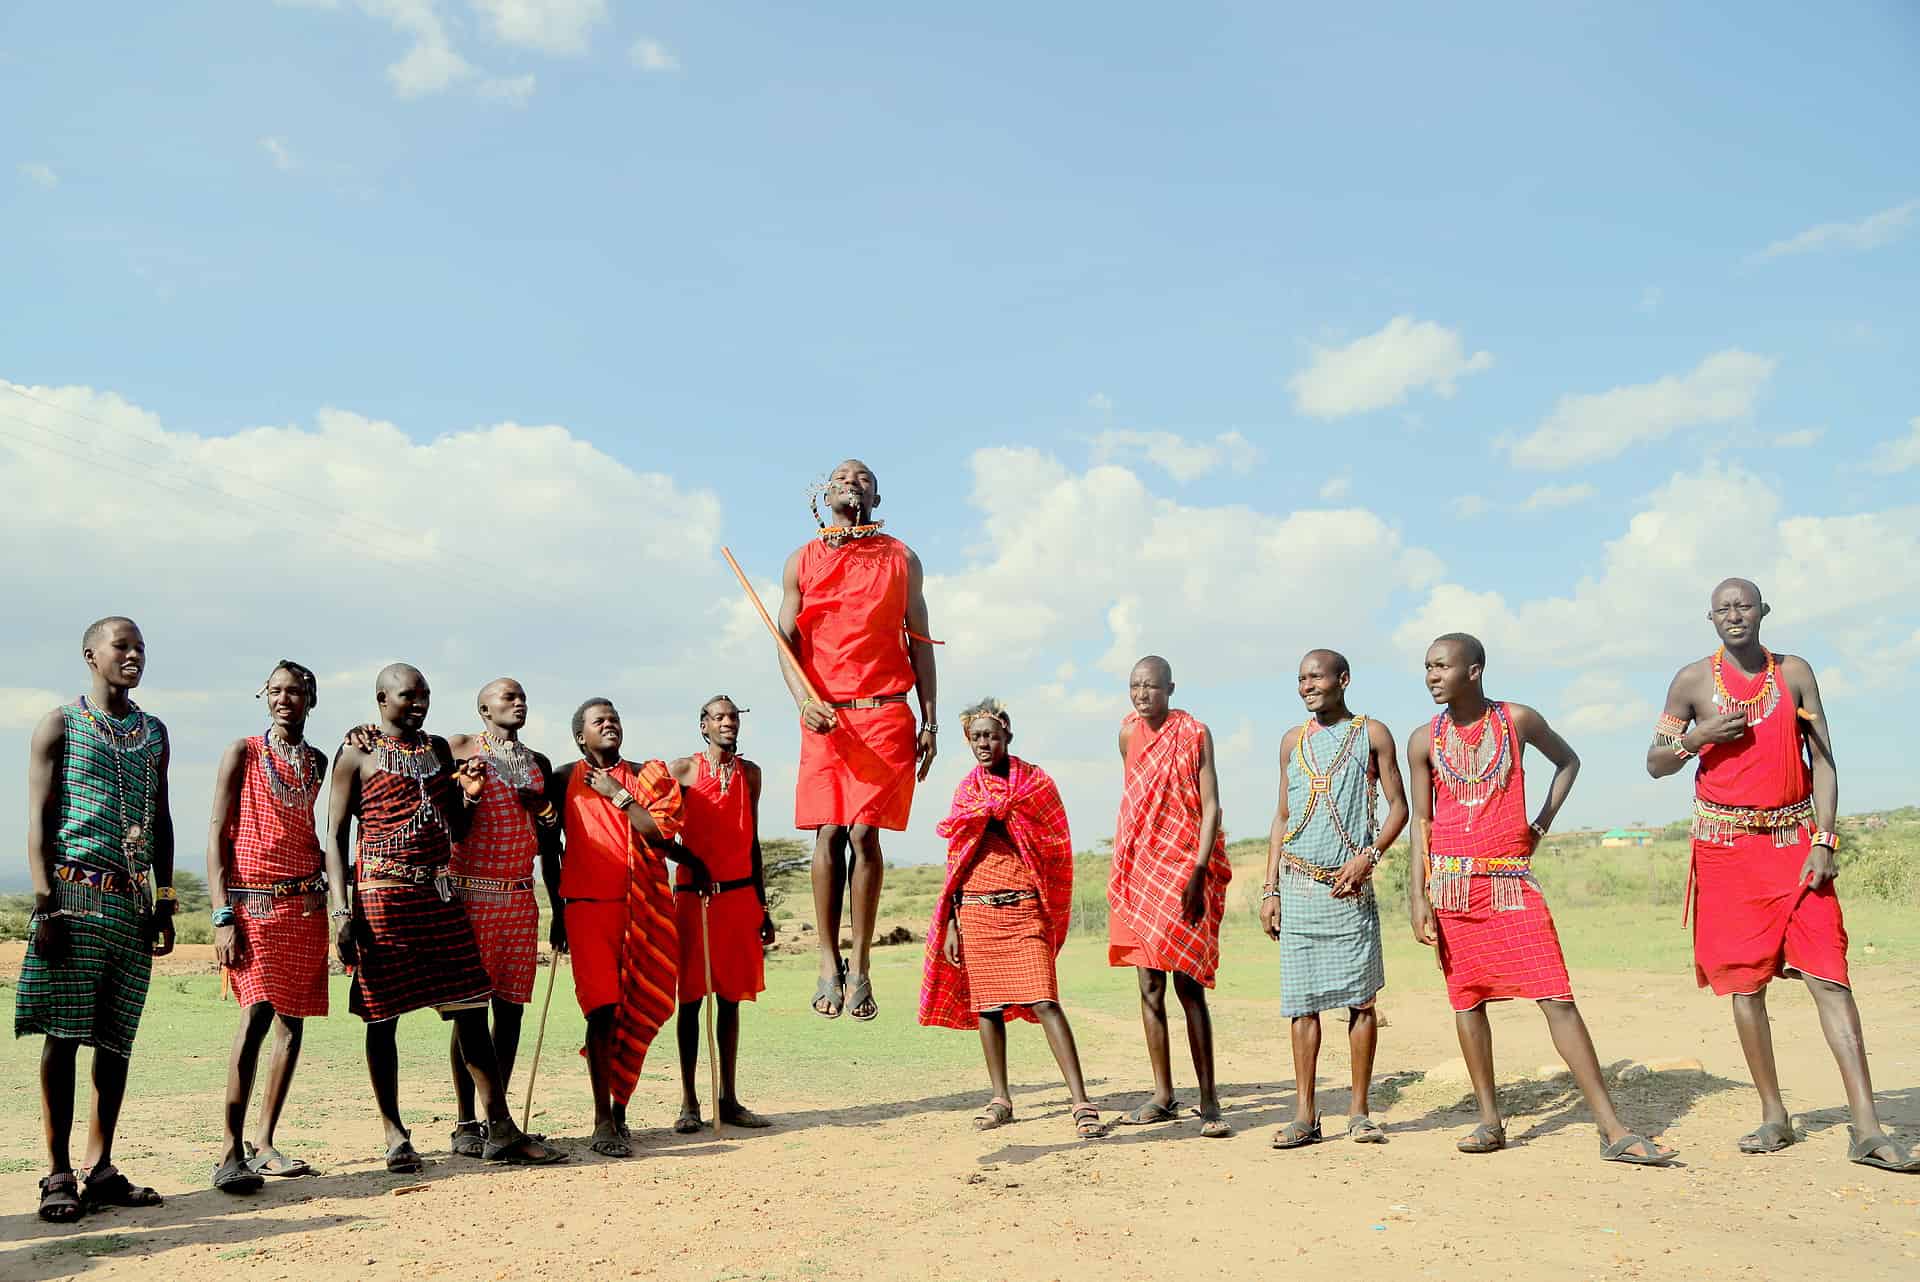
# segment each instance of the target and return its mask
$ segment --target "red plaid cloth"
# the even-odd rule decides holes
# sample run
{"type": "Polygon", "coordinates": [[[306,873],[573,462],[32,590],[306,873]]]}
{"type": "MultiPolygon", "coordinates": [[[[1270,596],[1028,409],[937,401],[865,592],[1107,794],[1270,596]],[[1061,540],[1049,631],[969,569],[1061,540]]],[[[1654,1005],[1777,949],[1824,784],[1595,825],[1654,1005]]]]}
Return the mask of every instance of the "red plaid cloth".
{"type": "MultiPolygon", "coordinates": [[[[228,970],[228,981],[242,1006],[266,1002],[281,1016],[295,1018],[326,1016],[328,1008],[329,921],[324,893],[275,897],[229,892],[243,949],[239,964],[228,970]]],[[[233,858],[228,885],[269,886],[277,882],[308,878],[322,870],[323,859],[315,829],[313,807],[325,769],[325,757],[308,747],[307,788],[299,789],[297,776],[275,761],[262,736],[248,738],[239,802],[233,834],[233,858]],[[289,795],[304,795],[304,810],[282,802],[261,772],[272,770],[289,795]]]]}
{"type": "Polygon", "coordinates": [[[1208,868],[1204,912],[1199,925],[1188,926],[1181,913],[1182,895],[1197,860],[1200,819],[1199,767],[1205,727],[1183,710],[1172,710],[1157,734],[1135,713],[1128,713],[1122,728],[1131,735],[1108,891],[1110,964],[1184,973],[1212,988],[1219,961],[1219,931],[1225,908],[1225,891],[1231,877],[1223,833],[1217,832],[1208,868]]]}
{"type": "MultiPolygon", "coordinates": [[[[944,947],[951,903],[984,846],[988,820],[999,819],[1011,837],[1014,851],[1042,896],[1038,902],[1050,951],[1056,955],[1065,942],[1070,920],[1073,872],[1073,848],[1068,822],[1056,785],[1042,769],[1014,756],[1004,782],[977,766],[957,786],[949,815],[935,830],[949,841],[946,878],[929,926],[918,1017],[922,1025],[967,1029],[979,1026],[966,969],[953,967],[945,961],[944,947]]],[[[1015,1005],[1008,1014],[1031,1021],[1031,1012],[1015,1005]]],[[[962,928],[969,950],[975,942],[962,928]]],[[[962,959],[972,962],[970,950],[962,959]]]]}
{"type": "Polygon", "coordinates": [[[1492,877],[1471,877],[1467,912],[1436,912],[1440,960],[1453,1010],[1468,1011],[1486,1002],[1517,998],[1536,1000],[1554,998],[1572,1000],[1573,993],[1557,933],[1545,899],[1529,878],[1521,882],[1522,907],[1516,910],[1494,908],[1492,877]]]}
{"type": "MultiPolygon", "coordinates": [[[[486,781],[466,839],[453,848],[449,871],[455,875],[502,881],[520,881],[532,877],[539,844],[533,822],[517,792],[495,772],[489,752],[478,754],[486,769],[486,781]]],[[[538,906],[533,888],[516,891],[465,890],[460,892],[497,999],[523,1005],[531,999],[536,966],[538,906]]],[[[537,765],[533,765],[531,789],[542,792],[545,782],[537,765]]]]}

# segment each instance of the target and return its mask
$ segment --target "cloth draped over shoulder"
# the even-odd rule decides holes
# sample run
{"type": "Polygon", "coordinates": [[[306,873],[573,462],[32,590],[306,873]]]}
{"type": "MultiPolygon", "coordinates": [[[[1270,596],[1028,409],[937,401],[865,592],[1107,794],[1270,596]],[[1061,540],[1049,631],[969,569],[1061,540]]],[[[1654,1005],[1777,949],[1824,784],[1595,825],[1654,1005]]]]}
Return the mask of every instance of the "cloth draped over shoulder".
{"type": "MultiPolygon", "coordinates": [[[[936,826],[936,832],[949,842],[946,877],[929,923],[918,1018],[922,1025],[967,1029],[978,1027],[965,968],[948,964],[944,950],[953,901],[992,821],[1004,825],[1019,859],[1031,874],[1038,890],[1049,944],[1055,956],[1064,945],[1070,923],[1073,874],[1073,846],[1067,817],[1055,782],[1039,767],[1013,756],[1005,781],[977,766],[957,786],[949,815],[936,826]]],[[[1034,1020],[1027,1007],[1013,1006],[1006,1012],[1014,1018],[1034,1020]]]]}
{"type": "MultiPolygon", "coordinates": [[[[566,841],[562,870],[562,895],[567,898],[566,922],[579,1002],[584,1013],[612,1005],[614,1013],[609,1089],[612,1100],[624,1106],[633,1094],[652,1040],[676,1008],[678,935],[664,856],[633,832],[627,815],[587,785],[582,763],[570,769],[563,813],[566,841]]],[[[637,766],[622,760],[611,774],[653,818],[664,842],[679,834],[683,812],[682,790],[663,761],[649,760],[637,766]]]]}
{"type": "Polygon", "coordinates": [[[1206,879],[1202,919],[1189,925],[1182,915],[1182,895],[1197,861],[1201,810],[1199,775],[1205,727],[1188,713],[1175,709],[1156,733],[1136,712],[1122,722],[1130,741],[1109,884],[1109,964],[1181,972],[1212,988],[1219,961],[1219,934],[1231,873],[1222,832],[1216,831],[1206,879]]]}

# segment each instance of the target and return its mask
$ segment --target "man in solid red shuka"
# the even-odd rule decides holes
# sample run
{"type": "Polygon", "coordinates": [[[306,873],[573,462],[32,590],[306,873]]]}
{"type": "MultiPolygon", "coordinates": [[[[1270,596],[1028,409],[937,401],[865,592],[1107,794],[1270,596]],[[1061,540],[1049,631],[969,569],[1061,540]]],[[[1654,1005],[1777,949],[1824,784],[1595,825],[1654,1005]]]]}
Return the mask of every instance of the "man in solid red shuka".
{"type": "Polygon", "coordinates": [[[1774,977],[1800,977],[1807,983],[1847,1091],[1852,1127],[1850,1161],[1902,1173],[1920,1173],[1920,1159],[1883,1131],[1876,1112],[1858,1010],[1849,988],[1844,921],[1835,891],[1837,778],[1831,735],[1813,671],[1804,658],[1768,652],[1759,641],[1760,624],[1770,611],[1757,586],[1744,579],[1728,579],[1714,589],[1708,613],[1722,646],[1715,654],[1681,668],[1671,685],[1646,762],[1651,777],[1670,776],[1698,757],[1688,908],[1693,915],[1696,982],[1732,999],[1735,1024],[1762,1103],[1762,1123],[1738,1142],[1742,1153],[1771,1153],[1799,1140],[1780,1096],[1765,989],[1774,977]]]}
{"type": "Polygon", "coordinates": [[[811,873],[821,962],[812,1008],[827,1019],[846,1011],[861,1021],[877,1016],[868,970],[871,939],[883,877],[880,831],[906,829],[915,783],[926,778],[936,753],[935,666],[918,557],[871,518],[881,499],[875,476],[864,463],[849,459],[835,467],[823,489],[830,510],[816,537],[790,555],[784,569],[779,629],[796,653],[805,678],[782,660],[783,675],[799,709],[803,728],[796,798],[796,827],[817,832],[811,873]],[[850,967],[839,956],[842,887],[851,882],[852,954],[850,967]],[[915,695],[919,706],[919,730],[909,700],[915,695]]]}

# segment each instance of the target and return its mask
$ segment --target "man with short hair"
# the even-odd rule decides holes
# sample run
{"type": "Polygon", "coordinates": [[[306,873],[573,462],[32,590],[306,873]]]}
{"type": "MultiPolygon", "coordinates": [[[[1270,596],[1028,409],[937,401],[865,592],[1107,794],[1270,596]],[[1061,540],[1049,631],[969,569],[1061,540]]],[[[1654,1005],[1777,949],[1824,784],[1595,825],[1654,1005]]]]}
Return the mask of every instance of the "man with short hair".
{"type": "Polygon", "coordinates": [[[44,1035],[39,1079],[50,1174],[40,1181],[39,1218],[69,1224],[85,1211],[107,1206],[152,1207],[162,1200],[152,1188],[134,1186],[113,1164],[113,1148],[133,1047],[148,989],[153,957],[170,953],[175,941],[173,874],[174,838],[168,791],[170,744],[166,728],[130,698],[143,677],[147,647],[134,621],[115,615],[92,623],[82,636],[82,655],[91,675],[89,691],[43,716],[31,736],[27,776],[28,860],[34,895],[28,946],[16,984],[15,1036],[44,1035]],[[78,1182],[69,1157],[77,1050],[83,1044],[93,1048],[93,1104],[83,1188],[78,1182]]]}
{"type": "MultiPolygon", "coordinates": [[[[466,836],[454,845],[448,871],[452,891],[464,906],[491,983],[492,1041],[503,1091],[511,1081],[518,1048],[524,1007],[531,999],[536,967],[539,908],[534,888],[534,863],[542,845],[559,839],[559,812],[545,795],[545,780],[552,766],[545,756],[519,742],[529,713],[525,687],[509,676],[485,684],[476,699],[482,726],[477,734],[452,736],[448,742],[455,761],[479,763],[486,777],[466,836]]],[[[476,1118],[473,1084],[457,1033],[450,1040],[450,1056],[458,1113],[450,1147],[457,1154],[479,1158],[485,1145],[485,1128],[476,1118]]]]}
{"type": "Polygon", "coordinates": [[[1676,1153],[1626,1129],[1615,1113],[1591,1038],[1575,1003],[1554,922],[1530,868],[1534,851],[1568,797],[1580,765],[1578,756],[1533,707],[1486,699],[1483,686],[1486,652],[1476,637],[1452,632],[1435,639],[1424,658],[1427,686],[1441,713],[1410,736],[1408,754],[1415,825],[1408,895],[1413,934],[1420,943],[1437,947],[1459,1040],[1479,1109],[1480,1123],[1455,1145],[1461,1152],[1479,1154],[1504,1150],[1507,1138],[1497,1103],[1488,1001],[1535,999],[1546,1018],[1555,1048],[1569,1068],[1599,1127],[1603,1160],[1639,1165],[1666,1165],[1676,1153]],[[1556,767],[1547,797],[1533,821],[1527,818],[1523,754],[1530,745],[1556,767]]]}
{"type": "Polygon", "coordinates": [[[430,704],[430,687],[418,668],[397,662],[381,670],[375,687],[380,731],[369,749],[350,736],[335,757],[331,787],[327,868],[336,946],[343,964],[354,969],[349,1008],[366,1022],[366,1054],[374,1098],[385,1130],[387,1171],[412,1174],[425,1165],[399,1115],[397,1017],[429,1007],[453,1023],[488,1125],[482,1153],[488,1161],[537,1166],[564,1160],[565,1154],[524,1133],[512,1119],[486,1019],[491,984],[463,906],[452,899],[448,872],[452,843],[466,836],[487,777],[478,762],[456,763],[445,739],[422,732],[430,704]],[[350,883],[347,866],[351,829],[358,820],[355,875],[350,883]]]}
{"type": "Polygon", "coordinates": [[[668,769],[681,788],[684,805],[680,847],[695,856],[711,881],[696,880],[691,863],[683,861],[676,871],[674,902],[679,951],[677,1039],[684,1105],[673,1129],[680,1134],[696,1133],[702,1124],[696,1080],[702,1002],[710,995],[717,1005],[721,1098],[715,1103],[719,1118],[726,1125],[758,1130],[771,1124],[739,1102],[736,1084],[740,1005],[764,990],[764,948],[775,940],[774,924],[768,914],[757,822],[762,775],[759,765],[737,754],[742,710],[726,695],[715,695],[702,706],[699,721],[704,751],[671,762],[668,769]]]}
{"type": "Polygon", "coordinates": [[[1353,1089],[1346,1135],[1358,1143],[1381,1143],[1386,1136],[1369,1115],[1369,1088],[1377,1041],[1376,997],[1385,982],[1378,910],[1372,887],[1373,870],[1407,824],[1408,807],[1392,734],[1380,721],[1350,713],[1345,698],[1352,674],[1347,659],[1335,650],[1315,649],[1301,658],[1297,689],[1310,716],[1282,737],[1280,798],[1270,833],[1267,878],[1261,893],[1261,918],[1267,933],[1281,944],[1281,1015],[1290,1019],[1296,1088],[1296,1116],[1273,1137],[1275,1149],[1300,1148],[1323,1138],[1315,1100],[1322,1010],[1347,1008],[1353,1089]],[[1389,807],[1384,823],[1377,821],[1376,798],[1383,791],[1389,807]]]}
{"type": "MultiPolygon", "coordinates": [[[[585,1048],[594,1107],[593,1151],[608,1157],[632,1156],[627,1109],[653,1038],[675,1009],[678,941],[663,852],[683,824],[683,792],[662,760],[633,763],[622,758],[623,726],[611,700],[591,697],[576,710],[570,726],[582,757],[549,774],[548,797],[560,812],[565,833],[558,886],[565,905],[556,940],[572,955],[577,999],[587,1020],[585,1048]]],[[[698,882],[710,881],[691,855],[684,856],[698,882]]]]}
{"type": "Polygon", "coordinates": [[[1165,997],[1169,974],[1184,1013],[1197,1081],[1202,1137],[1225,1138],[1233,1133],[1221,1115],[1216,1086],[1211,1019],[1205,991],[1214,985],[1226,891],[1231,876],[1222,828],[1213,742],[1207,726],[1169,704],[1175,688],[1169,662],[1152,654],[1139,660],[1128,677],[1132,711],[1124,718],[1118,737],[1124,780],[1108,889],[1110,966],[1136,968],[1143,1025],[1155,1085],[1151,1098],[1121,1118],[1121,1124],[1138,1125],[1175,1120],[1180,1114],[1174,1101],[1165,997]]]}
{"type": "Polygon", "coordinates": [[[1683,667],[1673,678],[1647,759],[1649,775],[1670,776],[1697,758],[1688,908],[1693,912],[1696,981],[1732,1001],[1735,1025],[1761,1101],[1762,1124],[1738,1142],[1742,1153],[1778,1152],[1799,1140],[1781,1097],[1766,1001],[1768,984],[1776,977],[1801,977],[1810,991],[1845,1087],[1851,1116],[1850,1161],[1900,1173],[1920,1173],[1920,1158],[1885,1132],[1877,1115],[1858,1010],[1849,986],[1846,931],[1834,883],[1837,872],[1837,771],[1830,732],[1813,669],[1801,656],[1769,652],[1760,641],[1761,624],[1771,609],[1753,582],[1732,577],[1713,589],[1708,617],[1721,644],[1714,654],[1683,667]]]}
{"type": "Polygon", "coordinates": [[[794,650],[801,672],[782,661],[782,671],[803,723],[794,826],[816,832],[812,874],[820,969],[812,1004],[816,1014],[835,1019],[844,1010],[862,1022],[878,1016],[869,974],[871,943],[885,868],[879,832],[907,827],[915,783],[926,779],[936,753],[936,675],[919,559],[904,543],[884,533],[872,514],[881,501],[877,478],[865,464],[853,458],[838,464],[823,487],[830,511],[813,539],[790,555],[784,569],[779,629],[794,650]],[[840,957],[841,893],[851,885],[851,966],[840,957]],[[920,705],[917,732],[909,692],[920,705]]]}

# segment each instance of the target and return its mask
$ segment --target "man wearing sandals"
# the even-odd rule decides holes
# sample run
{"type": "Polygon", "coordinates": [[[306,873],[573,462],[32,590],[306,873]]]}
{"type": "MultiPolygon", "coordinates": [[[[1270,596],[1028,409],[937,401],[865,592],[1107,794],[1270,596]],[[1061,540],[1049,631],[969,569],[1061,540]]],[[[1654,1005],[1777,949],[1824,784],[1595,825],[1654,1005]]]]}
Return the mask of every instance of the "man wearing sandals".
{"type": "Polygon", "coordinates": [[[869,957],[884,872],[880,832],[906,829],[916,782],[925,781],[936,753],[936,675],[919,559],[905,544],[884,533],[872,514],[881,501],[876,478],[863,462],[848,459],[837,466],[821,488],[830,509],[813,539],[790,555],[784,568],[779,630],[791,646],[802,672],[782,660],[783,674],[802,721],[794,826],[817,833],[811,871],[820,967],[812,1007],[822,1017],[837,1018],[844,1010],[863,1022],[878,1015],[869,975],[869,957]],[[840,957],[841,894],[851,886],[851,966],[840,957]],[[918,731],[910,701],[918,701],[918,731]]]}
{"type": "Polygon", "coordinates": [[[84,1211],[109,1206],[157,1206],[162,1200],[152,1188],[136,1187],[112,1164],[113,1144],[154,956],[167,955],[174,945],[173,836],[167,780],[170,752],[166,728],[131,701],[146,666],[144,639],[132,620],[112,616],[91,624],[83,635],[82,654],[92,676],[88,693],[46,714],[33,731],[28,754],[28,860],[35,896],[30,938],[16,989],[15,1036],[44,1035],[40,1077],[50,1174],[40,1181],[39,1217],[52,1223],[72,1223],[84,1211]],[[84,1187],[77,1182],[68,1151],[74,1111],[76,1054],[82,1044],[93,1047],[92,1121],[84,1187]]]}
{"type": "Polygon", "coordinates": [[[518,1165],[542,1165],[564,1160],[565,1154],[522,1132],[512,1119],[486,1018],[492,987],[464,907],[452,894],[448,871],[452,843],[465,837],[488,777],[476,760],[457,764],[445,739],[421,732],[430,704],[430,688],[418,668],[394,663],[380,672],[375,689],[380,731],[367,749],[350,737],[335,757],[331,784],[327,867],[336,949],[354,973],[348,1008],[366,1022],[365,1048],[374,1099],[385,1130],[387,1170],[414,1173],[424,1165],[400,1117],[397,1020],[410,1011],[433,1008],[453,1024],[488,1125],[483,1154],[488,1160],[518,1165]],[[347,868],[350,832],[358,820],[355,877],[350,883],[347,868]]]}
{"type": "Polygon", "coordinates": [[[978,764],[957,786],[949,815],[936,830],[949,841],[947,874],[928,929],[919,1015],[921,1025],[979,1030],[993,1096],[974,1122],[980,1130],[992,1129],[1013,1120],[1006,1056],[1007,1018],[1040,1023],[1069,1090],[1075,1133],[1085,1139],[1103,1134],[1099,1111],[1088,1099],[1073,1034],[1059,1003],[1055,960],[1066,939],[1071,911],[1073,847],[1067,818],[1055,784],[1041,768],[1009,756],[1010,716],[998,700],[986,699],[962,712],[961,727],[978,764]]]}
{"type": "Polygon", "coordinates": [[[1920,1173],[1920,1158],[1885,1133],[1877,1116],[1858,1011],[1849,987],[1844,922],[1835,889],[1837,773],[1831,738],[1814,672],[1802,657],[1770,653],[1760,642],[1761,623],[1770,611],[1757,586],[1740,578],[1718,584],[1710,598],[1709,619],[1720,641],[1719,651],[1680,670],[1671,684],[1647,761],[1649,775],[1672,776],[1697,757],[1688,907],[1693,911],[1696,981],[1731,999],[1736,1028],[1761,1101],[1762,1124],[1738,1142],[1742,1153],[1773,1153],[1799,1141],[1780,1094],[1766,999],[1767,986],[1775,977],[1799,977],[1807,984],[1844,1083],[1851,1116],[1850,1161],[1900,1173],[1920,1173]]]}
{"type": "Polygon", "coordinates": [[[1376,994],[1385,986],[1379,917],[1371,880],[1383,850],[1390,849],[1407,823],[1408,806],[1391,731],[1379,721],[1351,714],[1345,702],[1351,667],[1339,652],[1317,648],[1300,660],[1297,688],[1310,717],[1283,737],[1278,807],[1270,832],[1267,872],[1261,895],[1261,920],[1268,934],[1281,944],[1281,1014],[1289,1018],[1296,1086],[1296,1116],[1273,1137],[1275,1149],[1300,1148],[1323,1138],[1315,1091],[1322,1011],[1347,1008],[1353,1086],[1347,1134],[1358,1143],[1384,1143],[1385,1134],[1369,1115],[1369,1088],[1377,1040],[1376,994]],[[1384,824],[1376,820],[1376,796],[1383,791],[1389,806],[1384,824]]]}
{"type": "Polygon", "coordinates": [[[1487,700],[1483,692],[1484,647],[1472,636],[1455,632],[1438,638],[1425,654],[1426,683],[1442,712],[1411,735],[1408,748],[1415,827],[1409,882],[1409,907],[1414,937],[1438,950],[1460,1043],[1479,1109],[1480,1124],[1456,1146],[1465,1153],[1491,1153],[1507,1146],[1496,1097],[1488,1001],[1534,999],[1544,1013],[1556,1049],[1576,1080],[1600,1130],[1603,1159],[1637,1165],[1665,1165],[1676,1153],[1626,1129],[1614,1112],[1590,1035],[1577,1008],[1551,915],[1529,868],[1535,849],[1566,800],[1579,769],[1579,758],[1538,712],[1528,706],[1487,700]],[[1556,767],[1538,817],[1527,820],[1523,753],[1530,745],[1556,767]]]}
{"type": "Polygon", "coordinates": [[[1129,696],[1134,709],[1123,721],[1117,741],[1123,764],[1123,796],[1114,839],[1109,889],[1109,965],[1135,968],[1154,1087],[1152,1098],[1120,1119],[1129,1126],[1176,1120],[1165,997],[1169,976],[1184,1013],[1197,1082],[1202,1137],[1224,1139],[1233,1133],[1221,1115],[1216,1086],[1212,1025],[1205,991],[1213,986],[1220,955],[1219,936],[1230,872],[1222,830],[1213,742],[1207,727],[1169,702],[1175,687],[1167,660],[1147,655],[1129,673],[1129,696]]]}

